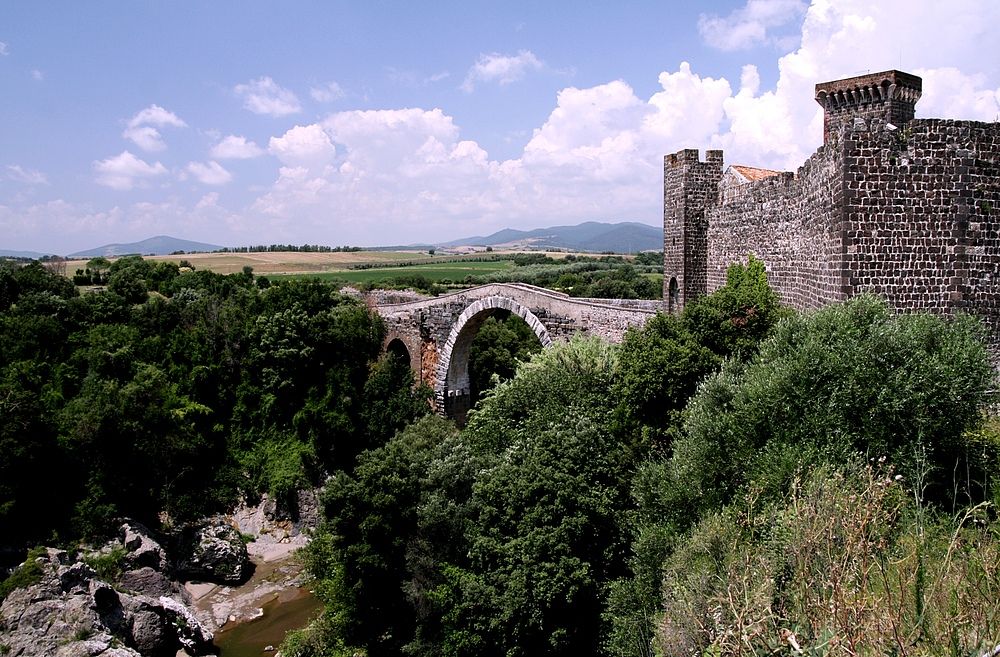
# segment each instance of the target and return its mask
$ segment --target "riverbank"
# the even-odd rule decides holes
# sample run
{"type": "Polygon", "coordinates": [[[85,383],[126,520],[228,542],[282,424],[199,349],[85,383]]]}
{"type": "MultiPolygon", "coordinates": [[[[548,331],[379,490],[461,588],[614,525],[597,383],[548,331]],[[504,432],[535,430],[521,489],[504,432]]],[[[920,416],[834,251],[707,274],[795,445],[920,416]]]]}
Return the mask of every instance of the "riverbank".
{"type": "Polygon", "coordinates": [[[301,540],[279,543],[255,541],[247,545],[255,568],[250,579],[236,587],[204,583],[186,583],[185,588],[190,597],[195,614],[203,624],[213,628],[215,632],[214,643],[221,657],[255,657],[275,651],[288,631],[303,627],[320,612],[322,605],[304,584],[303,564],[295,552],[306,543],[303,536],[301,540]]]}

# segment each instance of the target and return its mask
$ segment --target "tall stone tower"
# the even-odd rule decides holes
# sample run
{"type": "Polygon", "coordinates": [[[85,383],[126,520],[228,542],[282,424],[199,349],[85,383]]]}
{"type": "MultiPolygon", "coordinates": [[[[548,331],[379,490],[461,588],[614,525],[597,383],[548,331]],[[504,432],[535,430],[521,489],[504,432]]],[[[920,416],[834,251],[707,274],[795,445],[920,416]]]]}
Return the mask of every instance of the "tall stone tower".
{"type": "Polygon", "coordinates": [[[895,70],[821,83],[815,85],[815,99],[824,109],[824,145],[845,125],[850,128],[856,117],[864,120],[877,119],[901,127],[915,117],[915,105],[922,93],[922,81],[920,77],[895,70]]]}
{"type": "Polygon", "coordinates": [[[708,222],[705,209],[716,204],[723,170],[723,152],[719,150],[707,150],[705,162],[700,162],[698,149],[687,149],[664,157],[664,298],[669,312],[679,312],[687,302],[707,292],[708,222]]]}

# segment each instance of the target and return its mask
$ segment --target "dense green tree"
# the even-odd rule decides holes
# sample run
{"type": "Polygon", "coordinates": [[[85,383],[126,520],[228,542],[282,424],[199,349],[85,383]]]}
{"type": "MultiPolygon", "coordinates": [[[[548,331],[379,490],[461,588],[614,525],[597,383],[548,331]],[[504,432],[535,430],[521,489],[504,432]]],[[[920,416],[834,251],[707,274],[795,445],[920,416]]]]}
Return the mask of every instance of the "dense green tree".
{"type": "Polygon", "coordinates": [[[675,447],[672,470],[679,492],[688,503],[698,508],[718,507],[749,481],[769,492],[785,490],[795,471],[805,463],[824,461],[841,462],[852,453],[888,457],[912,478],[923,477],[928,495],[943,498],[982,499],[974,477],[953,478],[952,474],[973,466],[962,433],[976,423],[993,375],[981,337],[982,326],[968,316],[949,320],[924,314],[893,315],[883,300],[866,295],[806,315],[797,316],[779,324],[770,338],[761,343],[760,351],[746,366],[733,360],[704,384],[690,406],[685,436],[675,447]]]}
{"type": "Polygon", "coordinates": [[[49,293],[63,299],[68,299],[79,295],[74,284],[67,278],[51,270],[38,261],[33,261],[23,266],[14,266],[12,273],[14,284],[8,282],[3,285],[9,290],[3,294],[10,295],[10,304],[16,303],[21,296],[33,293],[49,293]]]}
{"type": "Polygon", "coordinates": [[[473,403],[477,402],[483,393],[492,387],[494,374],[499,380],[507,380],[514,376],[518,362],[526,361],[531,355],[541,350],[541,345],[537,337],[528,325],[518,316],[506,312],[487,318],[482,324],[470,347],[469,356],[470,392],[473,403]]]}
{"type": "Polygon", "coordinates": [[[21,361],[4,368],[0,377],[0,527],[4,528],[2,541],[5,545],[23,548],[36,541],[49,539],[52,533],[60,529],[59,520],[67,516],[66,497],[62,484],[67,476],[66,464],[57,442],[57,432],[48,409],[47,396],[52,392],[47,386],[51,373],[45,364],[32,361],[21,361]]]}
{"type": "Polygon", "coordinates": [[[390,352],[382,355],[372,366],[363,390],[362,422],[366,433],[365,442],[366,448],[373,448],[385,443],[397,432],[418,418],[431,412],[431,399],[433,392],[426,384],[415,385],[413,372],[408,361],[396,354],[390,352]]]}
{"type": "Polygon", "coordinates": [[[334,468],[348,466],[362,449],[379,445],[398,427],[427,408],[425,398],[413,392],[409,370],[373,366],[380,350],[383,326],[366,308],[319,281],[280,284],[260,291],[246,274],[226,276],[205,272],[178,273],[174,266],[126,256],[107,266],[112,289],[78,296],[73,284],[38,264],[0,267],[3,301],[0,318],[0,439],[5,453],[0,461],[0,512],[6,541],[17,543],[74,525],[78,531],[95,536],[123,514],[155,524],[163,511],[177,521],[224,507],[240,493],[251,496],[267,491],[288,502],[297,486],[318,482],[334,468]],[[167,297],[145,294],[147,286],[160,289],[167,297]],[[366,385],[378,401],[366,402],[366,385]],[[18,522],[18,530],[7,530],[7,522],[18,522]],[[36,513],[42,503],[49,514],[36,513]]]}
{"type": "Polygon", "coordinates": [[[111,272],[108,279],[108,291],[121,297],[130,303],[136,304],[145,302],[148,296],[146,284],[138,268],[123,268],[111,272]]]}
{"type": "Polygon", "coordinates": [[[758,345],[780,318],[788,314],[779,304],[778,297],[768,283],[763,262],[751,255],[747,264],[735,263],[727,269],[727,284],[720,289],[685,306],[683,314],[686,327],[699,343],[722,357],[736,356],[745,359],[751,356],[758,345]]]}
{"type": "Polygon", "coordinates": [[[682,317],[659,314],[644,326],[627,332],[621,348],[618,374],[615,380],[615,391],[619,400],[618,418],[623,424],[621,430],[638,442],[643,450],[653,446],[665,451],[681,425],[682,411],[701,380],[719,366],[721,359],[707,347],[699,343],[688,329],[682,317]]]}
{"type": "Polygon", "coordinates": [[[414,634],[415,616],[403,587],[406,572],[407,550],[417,538],[418,503],[421,497],[421,484],[434,458],[440,456],[440,447],[457,432],[453,425],[435,416],[428,416],[400,432],[384,446],[362,454],[352,475],[341,473],[328,483],[324,497],[329,545],[320,542],[313,551],[313,573],[324,580],[320,590],[328,606],[326,611],[337,619],[332,630],[341,644],[364,646],[370,656],[397,655],[414,634]],[[326,558],[318,559],[315,554],[321,550],[330,550],[326,558]]]}
{"type": "Polygon", "coordinates": [[[441,514],[442,504],[425,503],[425,527],[462,528],[462,536],[450,536],[434,559],[425,553],[424,560],[438,562],[436,574],[425,573],[411,584],[411,590],[426,592],[416,598],[428,607],[420,637],[425,642],[437,635],[442,654],[591,654],[599,650],[604,628],[601,618],[605,585],[624,573],[626,536],[619,520],[626,504],[630,453],[611,436],[608,426],[612,412],[611,384],[616,364],[615,349],[597,340],[576,340],[544,350],[519,369],[517,376],[490,392],[471,416],[462,438],[481,462],[470,486],[459,486],[449,514],[441,514]]]}

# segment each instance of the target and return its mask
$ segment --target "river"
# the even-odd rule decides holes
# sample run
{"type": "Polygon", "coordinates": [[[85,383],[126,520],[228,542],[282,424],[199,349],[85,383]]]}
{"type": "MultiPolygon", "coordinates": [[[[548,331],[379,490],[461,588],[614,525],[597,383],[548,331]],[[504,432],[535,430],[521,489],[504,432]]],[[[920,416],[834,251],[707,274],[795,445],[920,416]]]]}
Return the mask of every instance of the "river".
{"type": "Polygon", "coordinates": [[[215,631],[215,643],[224,657],[262,657],[272,653],[264,649],[269,646],[276,651],[288,630],[303,628],[321,612],[322,604],[303,584],[302,563],[292,552],[298,545],[271,545],[251,552],[255,570],[248,581],[236,587],[189,583],[187,587],[200,617],[211,619],[212,626],[220,628],[215,631]]]}
{"type": "Polygon", "coordinates": [[[320,601],[305,588],[296,588],[279,593],[271,600],[262,605],[263,615],[255,620],[236,624],[229,624],[215,634],[215,643],[219,650],[219,657],[257,657],[268,654],[267,648],[277,649],[289,630],[302,628],[318,615],[322,607],[320,601]]]}

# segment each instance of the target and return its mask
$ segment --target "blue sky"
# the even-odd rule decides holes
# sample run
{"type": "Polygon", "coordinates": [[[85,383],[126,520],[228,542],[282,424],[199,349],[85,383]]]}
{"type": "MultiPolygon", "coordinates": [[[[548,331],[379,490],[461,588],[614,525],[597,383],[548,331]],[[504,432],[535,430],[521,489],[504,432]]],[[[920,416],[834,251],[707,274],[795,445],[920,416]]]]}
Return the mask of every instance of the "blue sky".
{"type": "Polygon", "coordinates": [[[280,242],[367,245],[442,240],[510,227],[527,228],[589,220],[634,220],[657,224],[662,210],[662,155],[686,147],[725,148],[727,162],[781,168],[796,168],[821,141],[821,116],[811,94],[817,81],[898,67],[925,77],[918,115],[994,120],[1000,115],[1000,47],[992,29],[1000,22],[1000,2],[980,1],[743,0],[709,3],[417,2],[199,2],[5,3],[0,6],[0,248],[60,252],[164,234],[227,245],[280,242]]]}

